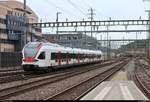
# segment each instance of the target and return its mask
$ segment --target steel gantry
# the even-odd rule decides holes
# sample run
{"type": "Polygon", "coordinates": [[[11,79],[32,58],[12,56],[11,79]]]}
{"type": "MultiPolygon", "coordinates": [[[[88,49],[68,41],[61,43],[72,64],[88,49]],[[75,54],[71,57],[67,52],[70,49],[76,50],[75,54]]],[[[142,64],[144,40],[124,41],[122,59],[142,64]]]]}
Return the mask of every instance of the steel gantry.
{"type": "Polygon", "coordinates": [[[117,32],[149,32],[149,29],[146,29],[146,27],[144,27],[150,25],[150,20],[106,20],[102,21],[73,21],[67,22],[69,21],[65,22],[47,22],[39,23],[35,23],[31,24],[35,27],[46,28],[52,28],[52,29],[60,27],[61,28],[68,28],[66,27],[70,28],[71,27],[75,29],[64,30],[64,29],[56,32],[59,33],[70,33],[68,34],[75,33],[91,33],[91,30],[89,29],[85,29],[88,27],[93,27],[93,28],[92,32],[95,33],[100,33],[117,32]],[[125,28],[120,30],[118,28],[108,29],[101,29],[98,27],[104,27],[108,28],[112,26],[122,26],[125,28]],[[129,26],[145,26],[140,29],[128,29],[129,26]],[[78,30],[77,28],[78,28],[83,26],[84,30],[83,29],[78,30]]]}
{"type": "MultiPolygon", "coordinates": [[[[148,32],[150,30],[94,30],[96,31],[93,30],[92,32],[95,33],[101,33],[114,32],[148,32]]],[[[74,33],[86,33],[84,32],[89,33],[91,32],[91,31],[87,30],[85,31],[81,31],[77,30],[79,31],[57,31],[60,33],[71,33],[69,34],[74,33]]]]}
{"type": "Polygon", "coordinates": [[[150,20],[110,20],[106,21],[78,21],[62,22],[51,22],[35,23],[31,24],[35,27],[45,28],[54,27],[78,27],[93,26],[128,26],[133,25],[131,26],[136,25],[148,25],[150,24],[150,20]]]}
{"type": "MultiPolygon", "coordinates": [[[[64,29],[60,31],[56,31],[60,34],[63,33],[70,33],[68,34],[75,33],[91,33],[91,32],[99,34],[97,33],[106,33],[108,34],[110,32],[137,32],[135,33],[140,32],[150,32],[150,30],[145,27],[150,25],[150,20],[140,20],[142,19],[134,20],[115,20],[109,19],[111,20],[97,21],[93,21],[95,20],[89,21],[71,21],[61,22],[63,21],[55,22],[50,22],[34,23],[32,25],[33,27],[48,28],[52,28],[52,29],[60,27],[61,28],[67,28],[68,26],[69,30],[64,29]],[[116,27],[120,27],[118,26],[123,26],[124,28],[120,30],[121,29],[116,28],[116,27]],[[131,28],[129,29],[127,28],[131,26],[133,26],[136,28],[131,28]],[[104,27],[108,29],[102,29],[99,27],[104,27]],[[115,26],[115,28],[111,29],[113,28],[110,29],[110,27],[114,26],[115,26]],[[93,27],[93,28],[92,32],[89,27],[93,27]],[[135,27],[137,27],[142,27],[139,29],[135,27]],[[84,28],[82,29],[78,29],[76,28],[84,28]],[[75,29],[70,29],[71,27],[75,29]],[[87,28],[89,29],[86,29],[87,28]]],[[[111,42],[109,41],[108,40],[108,36],[106,42],[111,42]]],[[[109,47],[108,43],[107,46],[108,47],[109,47]]],[[[147,52],[150,53],[150,51],[147,52]]],[[[134,40],[129,40],[132,41],[134,40]]],[[[92,35],[91,36],[92,38],[92,35]]]]}
{"type": "MultiPolygon", "coordinates": [[[[110,42],[119,41],[139,41],[148,40],[146,39],[112,39],[108,41],[110,41],[110,42]]],[[[102,41],[106,41],[108,40],[97,40],[101,42],[102,41]]]]}

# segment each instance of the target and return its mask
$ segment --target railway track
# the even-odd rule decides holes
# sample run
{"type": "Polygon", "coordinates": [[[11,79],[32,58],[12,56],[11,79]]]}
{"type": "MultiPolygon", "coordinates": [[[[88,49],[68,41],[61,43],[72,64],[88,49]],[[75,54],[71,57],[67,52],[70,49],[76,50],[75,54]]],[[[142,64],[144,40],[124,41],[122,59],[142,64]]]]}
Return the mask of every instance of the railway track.
{"type": "Polygon", "coordinates": [[[0,69],[0,73],[3,72],[15,71],[22,70],[21,67],[16,67],[18,68],[10,68],[4,69],[0,69]]]}
{"type": "MultiPolygon", "coordinates": [[[[150,74],[147,70],[147,68],[145,68],[146,66],[140,63],[137,63],[136,66],[136,68],[132,76],[132,78],[141,91],[150,99],[150,74]]],[[[149,70],[150,72],[150,69],[149,70]]]]}
{"type": "MultiPolygon", "coordinates": [[[[64,68],[58,69],[50,73],[46,73],[45,75],[45,73],[41,74],[37,75],[39,74],[33,74],[25,73],[21,68],[17,68],[15,69],[10,69],[4,70],[0,70],[0,82],[1,84],[5,83],[14,82],[12,81],[17,81],[21,80],[34,78],[47,76],[59,73],[63,72],[61,71],[63,70],[67,71],[67,68],[64,68]]],[[[101,65],[101,66],[109,64],[116,62],[117,61],[110,61],[106,62],[103,62],[105,63],[101,65]]],[[[74,68],[79,67],[81,66],[77,66],[74,68]]],[[[91,64],[92,65],[95,63],[91,64]]]]}
{"type": "Polygon", "coordinates": [[[85,66],[87,67],[83,69],[85,70],[80,71],[82,70],[75,70],[71,72],[67,72],[62,74],[62,73],[59,75],[51,77],[51,76],[46,78],[30,82],[14,86],[3,89],[0,90],[0,99],[6,99],[12,96],[15,96],[24,92],[28,92],[29,91],[45,85],[53,83],[57,81],[59,81],[65,79],[69,77],[71,77],[87,72],[91,70],[95,70],[93,69],[97,67],[98,66],[102,66],[100,67],[106,66],[110,64],[112,64],[115,62],[111,62],[109,63],[105,63],[101,65],[102,64],[97,64],[93,66],[85,66]]]}
{"type": "Polygon", "coordinates": [[[4,72],[0,72],[0,77],[7,76],[9,76],[19,74],[23,74],[25,72],[23,70],[19,70],[17,71],[10,71],[4,72]]]}
{"type": "Polygon", "coordinates": [[[125,65],[129,62],[127,61],[123,61],[125,62],[120,62],[120,63],[105,71],[99,74],[93,76],[85,80],[81,81],[81,82],[74,85],[66,89],[61,91],[61,92],[54,94],[54,95],[44,99],[45,100],[78,100],[86,94],[91,90],[97,86],[99,84],[111,76],[119,70],[125,65]],[[86,88],[84,87],[87,86],[86,88]]]}
{"type": "Polygon", "coordinates": [[[0,70],[0,83],[2,83],[0,84],[5,83],[18,80],[22,79],[22,76],[24,73],[23,69],[19,68],[15,68],[17,69],[10,69],[4,70],[0,70]]]}

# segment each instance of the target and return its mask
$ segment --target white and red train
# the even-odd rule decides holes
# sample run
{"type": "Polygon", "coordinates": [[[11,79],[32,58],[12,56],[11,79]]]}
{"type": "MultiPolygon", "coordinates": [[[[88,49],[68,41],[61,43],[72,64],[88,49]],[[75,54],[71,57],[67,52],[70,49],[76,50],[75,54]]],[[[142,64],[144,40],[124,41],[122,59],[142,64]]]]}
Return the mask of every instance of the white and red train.
{"type": "Polygon", "coordinates": [[[22,53],[23,55],[22,63],[23,69],[26,71],[34,71],[39,70],[47,71],[56,67],[60,67],[76,65],[82,64],[95,62],[97,61],[101,61],[103,60],[103,56],[101,51],[97,51],[82,49],[73,48],[65,47],[61,46],[57,44],[48,43],[40,42],[30,42],[24,46],[22,53]]]}

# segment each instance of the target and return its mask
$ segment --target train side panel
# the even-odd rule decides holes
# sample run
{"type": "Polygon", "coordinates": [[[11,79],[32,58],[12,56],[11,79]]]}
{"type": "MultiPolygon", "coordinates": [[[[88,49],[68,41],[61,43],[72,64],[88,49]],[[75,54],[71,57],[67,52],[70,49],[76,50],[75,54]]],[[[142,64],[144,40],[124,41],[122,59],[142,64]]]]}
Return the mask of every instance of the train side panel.
{"type": "Polygon", "coordinates": [[[68,65],[81,64],[93,62],[103,60],[103,56],[101,51],[97,51],[87,50],[79,49],[67,48],[60,46],[53,46],[49,44],[42,43],[36,42],[32,43],[28,43],[30,44],[26,45],[22,52],[23,54],[23,59],[22,63],[24,70],[28,71],[29,70],[46,70],[55,67],[59,67],[68,65]],[[26,50],[27,49],[29,50],[26,50]]]}

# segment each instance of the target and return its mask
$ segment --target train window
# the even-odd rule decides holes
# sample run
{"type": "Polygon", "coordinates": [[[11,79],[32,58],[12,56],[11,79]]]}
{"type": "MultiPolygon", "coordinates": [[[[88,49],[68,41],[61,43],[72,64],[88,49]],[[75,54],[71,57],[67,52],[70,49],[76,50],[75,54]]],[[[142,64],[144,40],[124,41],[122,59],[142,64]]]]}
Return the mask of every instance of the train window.
{"type": "Polygon", "coordinates": [[[51,53],[51,60],[57,59],[57,53],[51,53]]]}
{"type": "Polygon", "coordinates": [[[62,57],[64,60],[67,56],[67,53],[62,53],[62,57]]]}
{"type": "Polygon", "coordinates": [[[25,48],[24,53],[25,57],[34,57],[36,55],[37,51],[36,49],[30,48],[25,48]]]}
{"type": "Polygon", "coordinates": [[[73,55],[75,60],[76,59],[78,58],[78,55],[76,54],[73,55]]]}
{"type": "Polygon", "coordinates": [[[66,58],[66,57],[65,53],[60,54],[62,55],[61,58],[66,58]]]}
{"type": "Polygon", "coordinates": [[[45,52],[41,52],[38,58],[39,59],[45,59],[45,52]]]}
{"type": "Polygon", "coordinates": [[[31,43],[33,44],[28,44],[27,47],[30,48],[36,48],[41,44],[39,43],[31,43]]]}
{"type": "Polygon", "coordinates": [[[24,54],[26,58],[29,57],[35,57],[38,51],[38,49],[37,49],[40,45],[40,43],[36,43],[34,44],[29,44],[25,47],[24,52],[24,54]]]}
{"type": "Polygon", "coordinates": [[[70,53],[70,58],[73,59],[74,58],[72,53],[71,55],[70,53]]]}
{"type": "Polygon", "coordinates": [[[99,55],[99,58],[101,58],[101,55],[99,55]]]}

